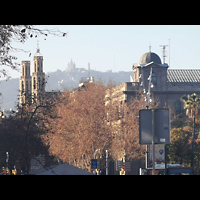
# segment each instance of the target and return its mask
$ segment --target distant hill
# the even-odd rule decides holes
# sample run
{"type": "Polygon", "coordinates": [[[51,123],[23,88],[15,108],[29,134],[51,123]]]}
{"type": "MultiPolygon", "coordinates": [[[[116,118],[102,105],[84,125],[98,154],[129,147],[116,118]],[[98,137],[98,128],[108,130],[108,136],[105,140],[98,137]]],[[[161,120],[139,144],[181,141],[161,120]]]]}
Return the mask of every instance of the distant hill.
{"type": "MultiPolygon", "coordinates": [[[[46,91],[59,90],[62,92],[65,88],[71,90],[77,87],[78,87],[80,79],[84,77],[93,76],[95,81],[97,81],[101,79],[105,85],[111,80],[115,82],[117,84],[119,84],[123,82],[129,82],[130,80],[130,75],[133,75],[133,71],[126,72],[122,71],[118,72],[112,72],[111,70],[106,72],[97,71],[93,70],[88,70],[84,68],[74,68],[76,67],[62,71],[58,70],[54,72],[50,72],[46,73],[46,78],[47,82],[46,87],[46,91]]],[[[11,79],[7,81],[1,81],[0,84],[0,93],[3,93],[0,97],[0,104],[1,110],[6,110],[11,108],[15,110],[16,108],[17,103],[19,102],[18,97],[19,99],[19,78],[14,78],[16,79],[11,79]]]]}

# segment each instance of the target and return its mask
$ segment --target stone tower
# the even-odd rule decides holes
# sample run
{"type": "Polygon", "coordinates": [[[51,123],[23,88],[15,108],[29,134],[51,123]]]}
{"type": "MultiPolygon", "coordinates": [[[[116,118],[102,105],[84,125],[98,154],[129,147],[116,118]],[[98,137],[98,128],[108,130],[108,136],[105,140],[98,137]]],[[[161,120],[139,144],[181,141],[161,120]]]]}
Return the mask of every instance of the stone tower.
{"type": "Polygon", "coordinates": [[[33,66],[34,70],[32,74],[32,91],[33,99],[38,100],[39,100],[44,97],[45,91],[45,73],[43,71],[43,57],[40,52],[39,46],[37,46],[37,51],[35,55],[34,54],[33,62],[33,66]]]}
{"type": "Polygon", "coordinates": [[[21,64],[21,73],[22,73],[20,77],[20,104],[22,105],[26,103],[31,102],[32,86],[32,82],[30,74],[30,61],[22,61],[21,64]]]}

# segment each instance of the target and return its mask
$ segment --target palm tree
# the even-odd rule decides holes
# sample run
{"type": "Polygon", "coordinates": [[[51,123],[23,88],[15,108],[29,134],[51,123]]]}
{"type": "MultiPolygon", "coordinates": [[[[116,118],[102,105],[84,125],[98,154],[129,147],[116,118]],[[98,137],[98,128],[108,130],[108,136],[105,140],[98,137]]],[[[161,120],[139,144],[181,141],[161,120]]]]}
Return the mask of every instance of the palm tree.
{"type": "Polygon", "coordinates": [[[193,118],[193,125],[192,142],[192,147],[191,164],[192,169],[194,165],[194,151],[195,135],[195,118],[197,115],[200,108],[200,98],[194,93],[191,95],[184,96],[180,99],[184,102],[184,109],[186,109],[186,116],[187,114],[189,118],[193,118]]]}

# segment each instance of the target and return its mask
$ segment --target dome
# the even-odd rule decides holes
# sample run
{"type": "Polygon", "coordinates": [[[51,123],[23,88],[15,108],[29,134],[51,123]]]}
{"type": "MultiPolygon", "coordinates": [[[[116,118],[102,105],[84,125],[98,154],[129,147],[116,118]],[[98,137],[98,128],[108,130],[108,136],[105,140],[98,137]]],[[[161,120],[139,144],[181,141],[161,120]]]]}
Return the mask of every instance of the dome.
{"type": "Polygon", "coordinates": [[[149,64],[147,63],[153,62],[157,64],[162,64],[161,61],[160,57],[156,54],[152,52],[148,52],[144,54],[140,59],[139,63],[140,65],[145,64],[149,64]]]}

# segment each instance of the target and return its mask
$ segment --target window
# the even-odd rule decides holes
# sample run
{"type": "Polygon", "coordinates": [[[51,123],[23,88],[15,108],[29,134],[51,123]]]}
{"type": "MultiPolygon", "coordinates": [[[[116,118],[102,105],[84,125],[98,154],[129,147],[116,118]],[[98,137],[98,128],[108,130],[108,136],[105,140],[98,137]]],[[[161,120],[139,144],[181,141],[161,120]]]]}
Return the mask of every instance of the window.
{"type": "Polygon", "coordinates": [[[33,88],[36,89],[36,81],[34,76],[34,79],[33,88]]]}
{"type": "Polygon", "coordinates": [[[24,88],[24,82],[22,80],[22,86],[21,84],[22,90],[23,92],[24,88]]]}
{"type": "Polygon", "coordinates": [[[180,114],[181,112],[181,101],[177,101],[176,100],[175,105],[176,114],[180,114]]]}
{"type": "Polygon", "coordinates": [[[40,72],[40,65],[38,61],[38,72],[40,72]]]}
{"type": "Polygon", "coordinates": [[[24,76],[24,65],[22,68],[22,76],[24,76]]]}
{"type": "Polygon", "coordinates": [[[26,92],[28,89],[28,81],[26,81],[26,92]]]}
{"type": "Polygon", "coordinates": [[[157,84],[157,77],[156,73],[152,72],[151,81],[154,86],[158,85],[157,84]]]}

